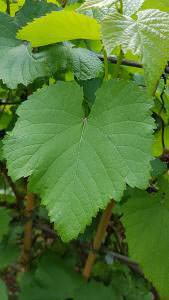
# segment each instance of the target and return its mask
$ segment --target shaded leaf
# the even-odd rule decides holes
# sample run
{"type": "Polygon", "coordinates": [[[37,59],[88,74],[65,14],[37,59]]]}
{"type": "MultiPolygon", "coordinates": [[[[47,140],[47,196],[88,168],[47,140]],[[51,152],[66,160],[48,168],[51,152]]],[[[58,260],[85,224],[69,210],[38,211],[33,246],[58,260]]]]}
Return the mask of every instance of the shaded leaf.
{"type": "Polygon", "coordinates": [[[23,6],[18,12],[16,15],[15,20],[18,24],[21,27],[25,26],[27,23],[32,21],[36,18],[42,17],[43,16],[53,11],[59,10],[59,8],[53,3],[48,3],[44,0],[39,0],[41,1],[35,0],[26,0],[23,6]]]}
{"type": "Polygon", "coordinates": [[[94,78],[103,75],[103,65],[102,63],[95,53],[86,49],[82,48],[76,48],[72,45],[68,43],[64,43],[66,44],[59,44],[54,46],[50,46],[45,52],[44,55],[46,56],[46,60],[49,67],[52,73],[59,72],[61,72],[72,71],[77,79],[80,80],[85,80],[94,78]]]}
{"type": "Polygon", "coordinates": [[[168,254],[169,242],[168,235],[169,237],[169,188],[168,181],[162,178],[159,185],[159,192],[150,194],[146,192],[135,190],[131,195],[128,201],[124,206],[123,211],[124,212],[123,221],[125,226],[130,256],[140,264],[146,276],[155,286],[160,294],[162,300],[168,300],[169,296],[168,292],[169,280],[168,274],[169,270],[169,258],[168,254]]]}
{"type": "Polygon", "coordinates": [[[7,234],[9,229],[9,223],[11,219],[11,217],[10,217],[8,212],[6,208],[4,208],[0,207],[0,218],[1,222],[0,229],[0,240],[2,240],[3,236],[7,234]]]}

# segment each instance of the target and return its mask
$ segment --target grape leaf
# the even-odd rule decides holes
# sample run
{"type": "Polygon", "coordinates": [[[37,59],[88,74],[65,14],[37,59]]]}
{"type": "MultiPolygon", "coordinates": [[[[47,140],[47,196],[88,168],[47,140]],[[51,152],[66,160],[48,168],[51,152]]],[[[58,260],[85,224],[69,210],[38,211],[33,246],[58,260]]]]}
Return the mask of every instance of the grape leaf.
{"type": "Polygon", "coordinates": [[[83,299],[95,300],[112,299],[121,300],[121,297],[116,298],[111,286],[105,287],[102,283],[98,283],[92,280],[88,285],[79,274],[72,270],[70,266],[60,259],[56,258],[56,254],[49,252],[41,258],[40,262],[35,272],[29,273],[24,275],[21,281],[21,292],[19,300],[45,300],[48,298],[51,300],[61,300],[72,299],[76,300],[83,299]]]}
{"type": "MultiPolygon", "coordinates": [[[[57,45],[46,50],[43,50],[38,53],[33,53],[30,45],[26,42],[21,42],[15,38],[18,26],[10,16],[0,13],[0,78],[11,88],[16,88],[19,83],[26,85],[28,84],[38,77],[49,76],[58,71],[65,71],[69,70],[73,71],[75,75],[78,79],[85,80],[97,77],[103,73],[103,66],[101,62],[97,57],[97,55],[87,49],[77,48],[67,45],[57,45]]],[[[23,22],[25,19],[19,14],[17,20],[23,22]]],[[[42,8],[40,12],[44,11],[42,8]]],[[[29,17],[31,17],[30,13],[29,17]]]]}
{"type": "Polygon", "coordinates": [[[66,43],[62,44],[58,44],[53,46],[48,47],[44,54],[46,56],[46,60],[49,67],[52,73],[58,72],[72,71],[77,79],[80,80],[86,80],[98,77],[102,75],[103,75],[103,65],[102,63],[95,53],[84,48],[75,48],[72,44],[66,43]]]}
{"type": "Polygon", "coordinates": [[[30,23],[19,31],[17,35],[19,39],[30,41],[33,47],[42,46],[54,43],[67,41],[68,40],[81,39],[85,39],[100,40],[100,26],[95,19],[89,17],[75,12],[69,11],[60,11],[58,12],[53,12],[30,23]]]}
{"type": "Polygon", "coordinates": [[[0,218],[1,222],[0,231],[0,241],[1,241],[4,235],[8,233],[9,227],[9,223],[11,219],[11,218],[8,213],[7,209],[5,208],[0,207],[0,218]]]}
{"type": "Polygon", "coordinates": [[[158,10],[169,12],[169,0],[144,0],[144,2],[142,6],[142,9],[160,9],[158,10]]]}
{"type": "Polygon", "coordinates": [[[111,7],[112,5],[118,1],[119,0],[86,0],[80,7],[78,10],[80,11],[84,11],[92,8],[97,8],[101,9],[107,7],[111,7]]]}
{"type": "Polygon", "coordinates": [[[115,80],[105,83],[96,93],[96,100],[89,118],[85,118],[82,106],[83,97],[81,88],[74,83],[60,83],[38,91],[30,97],[28,102],[21,105],[18,111],[19,119],[14,129],[5,142],[4,152],[8,163],[8,170],[13,179],[31,175],[29,184],[32,191],[40,194],[42,198],[42,203],[47,206],[51,220],[55,222],[58,230],[63,240],[67,241],[75,237],[84,230],[85,226],[91,222],[91,218],[96,215],[98,210],[105,207],[111,198],[119,201],[125,188],[126,183],[133,187],[145,188],[148,184],[151,154],[152,133],[153,123],[149,113],[150,103],[143,92],[133,83],[115,80]]]}
{"type": "Polygon", "coordinates": [[[32,21],[36,18],[38,18],[45,15],[50,12],[60,10],[54,3],[48,3],[44,0],[39,1],[37,0],[26,0],[23,6],[18,12],[16,15],[15,20],[20,27],[22,27],[26,25],[27,23],[32,21]]]}
{"type": "Polygon", "coordinates": [[[168,180],[164,179],[161,179],[159,185],[160,188],[158,192],[149,194],[143,191],[134,190],[128,201],[124,206],[123,211],[124,212],[123,221],[125,226],[127,239],[129,247],[129,255],[140,264],[146,276],[155,286],[159,292],[162,300],[168,300],[169,298],[168,290],[169,284],[169,279],[168,275],[169,271],[169,258],[168,254],[169,242],[168,235],[169,237],[169,189],[168,180]]]}
{"type": "Polygon", "coordinates": [[[156,88],[161,75],[169,58],[169,14],[158,10],[147,10],[138,12],[138,18],[136,21],[129,17],[123,16],[116,12],[111,14],[104,19],[102,26],[103,41],[108,54],[118,45],[121,45],[123,50],[126,53],[129,49],[135,54],[139,54],[142,59],[143,64],[145,72],[145,76],[148,88],[150,94],[154,94],[156,88]]]}
{"type": "Polygon", "coordinates": [[[128,16],[130,16],[138,11],[139,9],[142,5],[145,0],[123,0],[123,13],[128,16]]]}
{"type": "Polygon", "coordinates": [[[2,270],[12,264],[15,263],[18,259],[20,255],[20,250],[18,246],[16,243],[8,242],[4,241],[0,243],[0,270],[2,270]]]}
{"type": "Polygon", "coordinates": [[[0,290],[1,300],[8,300],[8,297],[7,288],[4,282],[0,279],[0,290]]]}
{"type": "MultiPolygon", "coordinates": [[[[118,0],[86,0],[80,7],[78,10],[79,11],[83,11],[95,8],[103,9],[106,8],[115,8],[114,4],[118,2],[118,0]]],[[[143,4],[144,0],[123,0],[123,12],[124,14],[129,16],[133,14],[138,11],[142,4],[143,4]]]]}
{"type": "Polygon", "coordinates": [[[46,1],[41,1],[27,0],[25,4],[22,8],[17,15],[15,19],[5,14],[0,13],[0,77],[7,86],[11,88],[16,88],[19,83],[26,85],[33,81],[35,78],[44,76],[49,75],[49,70],[44,57],[42,57],[37,53],[32,53],[32,50],[30,46],[27,42],[22,42],[16,39],[16,34],[21,25],[35,17],[38,17],[46,12],[53,10],[55,5],[51,3],[46,4],[46,1]],[[24,12],[28,9],[29,16],[24,12]]]}

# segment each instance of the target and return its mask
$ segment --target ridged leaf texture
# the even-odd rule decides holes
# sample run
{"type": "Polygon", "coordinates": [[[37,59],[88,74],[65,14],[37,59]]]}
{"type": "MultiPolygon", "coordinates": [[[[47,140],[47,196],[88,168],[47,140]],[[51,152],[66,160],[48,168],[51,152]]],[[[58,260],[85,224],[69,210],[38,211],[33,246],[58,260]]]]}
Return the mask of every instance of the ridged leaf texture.
{"type": "Polygon", "coordinates": [[[74,45],[67,43],[63,43],[65,44],[58,44],[53,46],[49,46],[49,47],[43,54],[45,58],[51,73],[61,72],[72,71],[77,79],[80,80],[88,80],[93,78],[98,77],[103,75],[103,64],[94,52],[88,50],[84,48],[77,48],[73,46],[74,45]]]}
{"type": "Polygon", "coordinates": [[[29,21],[36,17],[37,18],[53,10],[57,10],[57,6],[51,3],[47,3],[43,0],[41,1],[27,0],[15,18],[13,18],[6,14],[0,13],[0,77],[3,81],[10,88],[16,88],[19,83],[27,85],[31,82],[38,77],[49,75],[49,71],[44,59],[37,53],[32,53],[32,49],[28,43],[19,41],[16,37],[16,34],[19,28],[24,25],[29,21]]]}
{"type": "MultiPolygon", "coordinates": [[[[106,8],[115,8],[115,6],[114,4],[118,3],[118,0],[86,0],[80,7],[78,10],[81,11],[83,11],[95,8],[103,9],[106,8]]],[[[142,4],[143,4],[144,0],[123,0],[123,10],[124,14],[129,16],[133,14],[138,11],[142,4]]]]}
{"type": "Polygon", "coordinates": [[[100,26],[95,19],[75,12],[69,11],[63,11],[65,10],[57,12],[53,12],[45,16],[35,20],[31,23],[24,27],[18,32],[17,37],[20,39],[29,41],[33,47],[42,46],[59,42],[62,42],[70,40],[80,39],[84,39],[99,40],[100,38],[100,26]]]}
{"type": "Polygon", "coordinates": [[[135,54],[140,55],[145,71],[145,76],[148,88],[150,94],[154,94],[156,88],[161,75],[163,72],[169,58],[169,14],[161,11],[152,9],[152,10],[139,11],[138,18],[139,19],[135,20],[130,17],[122,15],[116,12],[111,14],[105,18],[103,22],[102,28],[103,42],[109,55],[116,46],[121,45],[124,52],[130,50],[135,54]]]}
{"type": "Polygon", "coordinates": [[[123,0],[123,11],[125,15],[130,16],[137,12],[144,2],[146,0],[123,0]]]}
{"type": "Polygon", "coordinates": [[[88,119],[84,115],[82,104],[83,97],[82,89],[74,83],[60,83],[40,90],[33,94],[18,110],[19,119],[14,129],[5,142],[4,153],[8,163],[9,174],[15,179],[25,176],[30,176],[29,187],[34,192],[40,194],[43,204],[47,206],[50,216],[63,240],[67,241],[75,237],[84,230],[85,226],[91,222],[92,217],[96,215],[99,209],[103,209],[112,198],[119,201],[127,184],[133,187],[145,188],[148,184],[151,155],[152,131],[153,125],[149,110],[150,104],[144,93],[134,84],[123,81],[114,80],[103,84],[96,94],[96,100],[88,119]]]}
{"type": "Polygon", "coordinates": [[[169,238],[168,240],[169,232],[169,181],[165,179],[161,179],[159,185],[159,191],[151,194],[141,191],[133,191],[128,201],[124,206],[123,210],[124,214],[123,219],[126,231],[127,240],[129,247],[129,253],[131,257],[139,263],[145,275],[153,284],[157,289],[160,294],[160,300],[169,300],[168,288],[169,286],[169,257],[168,253],[169,245],[169,238]]]}
{"type": "Polygon", "coordinates": [[[81,11],[85,10],[83,11],[93,8],[99,8],[101,9],[107,7],[112,7],[112,5],[113,5],[118,1],[116,0],[87,0],[80,6],[79,10],[81,11]]]}
{"type": "Polygon", "coordinates": [[[0,13],[0,77],[9,88],[16,88],[18,84],[22,84],[27,85],[32,82],[37,78],[51,75],[57,72],[63,72],[72,71],[77,79],[82,80],[86,80],[100,76],[103,72],[103,65],[95,53],[86,49],[80,48],[76,48],[68,44],[62,45],[59,44],[53,47],[47,49],[43,49],[38,53],[33,53],[30,44],[26,42],[22,42],[16,39],[16,34],[19,27],[19,21],[22,24],[28,20],[28,14],[26,14],[27,8],[28,6],[29,19],[36,15],[38,17],[42,13],[44,14],[45,10],[49,11],[49,9],[53,8],[53,4],[43,4],[43,1],[33,1],[35,6],[31,5],[32,11],[31,15],[30,2],[29,0],[18,13],[15,19],[5,14],[0,13]]]}

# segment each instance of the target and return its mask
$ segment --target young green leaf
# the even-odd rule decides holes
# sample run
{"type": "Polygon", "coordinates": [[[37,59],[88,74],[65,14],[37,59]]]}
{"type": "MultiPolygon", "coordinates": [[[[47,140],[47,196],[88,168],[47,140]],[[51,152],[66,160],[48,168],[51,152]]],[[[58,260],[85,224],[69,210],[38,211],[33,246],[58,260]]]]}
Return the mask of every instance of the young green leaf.
{"type": "Polygon", "coordinates": [[[169,257],[168,253],[169,245],[169,238],[168,240],[169,232],[169,185],[168,180],[160,180],[159,191],[156,193],[149,194],[146,192],[135,190],[132,194],[128,201],[124,206],[123,211],[124,212],[123,221],[126,229],[127,241],[129,245],[129,255],[140,264],[146,276],[155,286],[160,294],[162,300],[168,300],[169,298],[168,290],[169,284],[169,257]]]}
{"type": "Polygon", "coordinates": [[[55,43],[60,42],[77,39],[85,39],[100,40],[100,26],[95,19],[75,12],[67,11],[60,11],[58,12],[53,12],[41,18],[37,19],[31,23],[24,27],[18,32],[17,37],[20,39],[30,41],[33,47],[41,46],[55,43]]]}
{"type": "Polygon", "coordinates": [[[145,188],[148,184],[151,155],[152,131],[153,125],[149,110],[150,104],[145,95],[135,84],[116,80],[105,83],[96,93],[96,100],[89,117],[85,117],[82,108],[82,89],[74,83],[61,83],[39,90],[34,94],[19,108],[18,113],[20,117],[14,129],[5,142],[4,153],[7,160],[10,175],[15,179],[25,176],[30,176],[29,186],[32,191],[41,195],[42,201],[47,207],[52,221],[56,223],[56,227],[63,240],[67,241],[75,237],[84,230],[85,226],[91,222],[92,217],[96,215],[99,209],[103,209],[112,198],[119,202],[125,188],[126,183],[133,187],[145,188]]]}
{"type": "Polygon", "coordinates": [[[129,17],[123,16],[116,12],[107,16],[103,22],[102,28],[103,40],[106,49],[109,55],[117,45],[121,45],[124,52],[127,52],[127,50],[131,50],[135,54],[139,54],[142,59],[142,61],[145,71],[145,75],[148,88],[150,94],[154,94],[156,88],[161,75],[169,58],[169,14],[158,10],[146,10],[138,13],[138,18],[136,21],[129,17]]]}

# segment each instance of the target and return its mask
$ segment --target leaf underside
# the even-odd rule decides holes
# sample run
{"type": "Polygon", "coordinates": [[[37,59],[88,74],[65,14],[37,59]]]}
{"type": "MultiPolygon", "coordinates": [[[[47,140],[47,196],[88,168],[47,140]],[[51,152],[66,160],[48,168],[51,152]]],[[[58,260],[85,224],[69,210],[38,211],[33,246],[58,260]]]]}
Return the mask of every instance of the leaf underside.
{"type": "Polygon", "coordinates": [[[111,14],[105,18],[102,25],[102,29],[103,41],[109,55],[115,47],[120,45],[125,53],[129,50],[133,52],[133,54],[140,55],[144,67],[145,73],[145,78],[147,83],[148,89],[150,94],[154,94],[161,75],[163,72],[169,58],[169,14],[161,11],[151,9],[153,10],[149,10],[141,11],[137,14],[138,18],[136,21],[130,17],[121,15],[116,12],[111,14]]]}

